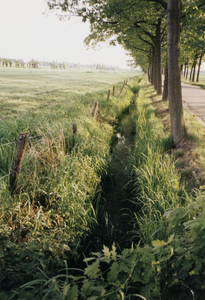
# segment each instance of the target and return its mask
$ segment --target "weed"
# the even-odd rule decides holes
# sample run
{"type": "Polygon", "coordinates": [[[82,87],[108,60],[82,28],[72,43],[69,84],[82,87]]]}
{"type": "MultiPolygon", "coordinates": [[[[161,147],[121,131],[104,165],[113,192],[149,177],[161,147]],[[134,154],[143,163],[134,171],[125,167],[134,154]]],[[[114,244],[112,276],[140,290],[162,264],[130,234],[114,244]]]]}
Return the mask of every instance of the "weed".
{"type": "Polygon", "coordinates": [[[179,169],[180,169],[184,168],[185,164],[185,163],[183,159],[178,159],[175,163],[175,167],[179,169]]]}
{"type": "Polygon", "coordinates": [[[174,155],[176,159],[181,157],[185,154],[184,153],[183,149],[180,148],[178,149],[174,152],[174,155]]]}

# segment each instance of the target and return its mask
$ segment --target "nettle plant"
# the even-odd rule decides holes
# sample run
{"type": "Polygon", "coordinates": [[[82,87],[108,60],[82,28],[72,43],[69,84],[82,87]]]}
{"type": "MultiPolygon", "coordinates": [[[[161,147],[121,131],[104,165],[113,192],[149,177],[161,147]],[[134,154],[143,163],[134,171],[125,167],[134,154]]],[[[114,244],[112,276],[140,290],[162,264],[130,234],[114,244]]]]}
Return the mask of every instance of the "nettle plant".
{"type": "Polygon", "coordinates": [[[20,289],[20,294],[28,291],[32,288],[35,288],[36,294],[44,297],[41,299],[49,299],[55,295],[55,299],[71,299],[69,300],[80,299],[94,300],[101,299],[129,299],[134,296],[144,299],[149,296],[158,296],[160,293],[161,264],[167,261],[173,253],[173,248],[169,245],[172,240],[172,236],[167,243],[157,240],[153,242],[153,246],[137,247],[132,247],[129,249],[124,249],[121,255],[117,254],[115,244],[109,251],[108,247],[104,246],[101,253],[93,253],[93,256],[83,260],[87,265],[84,271],[77,269],[70,269],[66,267],[64,274],[49,278],[45,274],[44,279],[31,281],[24,285],[20,289]],[[73,276],[76,273],[83,272],[78,276],[73,276]],[[162,247],[166,244],[166,248],[162,247]]]}

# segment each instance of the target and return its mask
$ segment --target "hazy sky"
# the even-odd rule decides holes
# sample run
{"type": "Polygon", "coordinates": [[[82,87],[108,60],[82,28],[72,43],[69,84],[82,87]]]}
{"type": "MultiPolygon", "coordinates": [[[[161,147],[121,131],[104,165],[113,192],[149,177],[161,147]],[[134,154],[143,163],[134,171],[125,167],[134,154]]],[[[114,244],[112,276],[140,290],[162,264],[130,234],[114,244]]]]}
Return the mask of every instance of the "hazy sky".
{"type": "Polygon", "coordinates": [[[81,19],[76,17],[68,21],[59,21],[55,15],[51,15],[47,16],[42,14],[47,8],[46,2],[43,0],[0,0],[0,34],[1,40],[0,53],[0,57],[5,58],[23,59],[25,62],[31,59],[55,61],[64,61],[83,64],[86,63],[90,64],[97,63],[113,65],[118,66],[122,68],[126,68],[126,60],[130,59],[129,56],[125,55],[125,51],[119,46],[111,47],[105,42],[100,45],[101,49],[97,51],[90,49],[88,51],[83,43],[84,38],[89,34],[89,24],[82,23],[81,19]]]}

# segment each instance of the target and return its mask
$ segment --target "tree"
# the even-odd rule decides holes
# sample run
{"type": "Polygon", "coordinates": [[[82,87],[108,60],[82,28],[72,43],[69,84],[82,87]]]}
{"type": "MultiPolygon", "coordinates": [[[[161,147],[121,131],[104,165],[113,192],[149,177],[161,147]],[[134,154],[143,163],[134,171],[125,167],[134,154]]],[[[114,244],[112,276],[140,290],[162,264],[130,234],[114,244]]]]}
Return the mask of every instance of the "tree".
{"type": "MultiPolygon", "coordinates": [[[[159,65],[159,61],[156,57],[160,57],[161,46],[159,46],[164,35],[163,28],[161,32],[161,26],[164,21],[164,17],[167,11],[168,19],[167,25],[168,43],[167,49],[168,71],[168,94],[171,123],[172,138],[175,146],[185,137],[186,133],[183,115],[182,105],[181,84],[180,53],[180,39],[182,4],[180,0],[147,0],[86,0],[82,2],[77,0],[68,0],[57,2],[54,0],[49,0],[49,6],[51,9],[56,8],[61,8],[61,10],[80,15],[84,21],[89,20],[91,27],[91,34],[86,41],[94,40],[96,42],[100,42],[111,38],[111,36],[117,37],[117,41],[120,43],[134,55],[134,59],[137,61],[136,52],[143,50],[148,59],[146,62],[149,66],[148,74],[158,92],[158,84],[155,86],[154,78],[159,78],[156,66],[159,65]],[[140,46],[133,42],[133,35],[136,40],[141,40],[140,46]]],[[[203,8],[205,5],[205,0],[185,0],[185,8],[183,13],[183,17],[194,12],[194,10],[203,8]]],[[[115,44],[116,38],[111,43],[115,44]]]]}
{"type": "Polygon", "coordinates": [[[188,77],[188,71],[190,63],[191,65],[190,80],[193,82],[195,79],[196,67],[198,62],[198,69],[196,81],[200,80],[199,79],[199,75],[202,59],[205,53],[205,41],[204,37],[205,25],[205,15],[202,10],[194,9],[191,14],[187,14],[183,21],[183,28],[181,36],[181,53],[182,63],[184,66],[184,76],[188,77]]]}
{"type": "Polygon", "coordinates": [[[28,62],[28,66],[34,68],[39,68],[40,67],[40,63],[37,61],[33,59],[32,60],[28,62]]]}
{"type": "Polygon", "coordinates": [[[183,115],[182,99],[181,88],[181,80],[180,57],[180,41],[181,19],[181,0],[168,0],[167,13],[167,47],[168,69],[168,91],[169,105],[169,109],[171,124],[171,129],[173,141],[177,146],[186,135],[185,125],[183,115]]]}

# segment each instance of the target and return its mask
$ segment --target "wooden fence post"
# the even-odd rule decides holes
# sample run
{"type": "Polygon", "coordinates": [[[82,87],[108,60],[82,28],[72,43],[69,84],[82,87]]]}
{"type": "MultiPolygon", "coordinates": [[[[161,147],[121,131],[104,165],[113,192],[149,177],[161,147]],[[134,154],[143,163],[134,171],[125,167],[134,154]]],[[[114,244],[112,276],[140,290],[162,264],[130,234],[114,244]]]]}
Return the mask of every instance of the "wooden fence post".
{"type": "Polygon", "coordinates": [[[115,86],[113,86],[113,96],[115,96],[115,86]]]}
{"type": "Polygon", "coordinates": [[[125,85],[125,80],[124,83],[120,91],[120,95],[121,94],[125,85]]]}
{"type": "Polygon", "coordinates": [[[77,134],[77,123],[75,123],[77,122],[73,123],[73,148],[75,145],[75,137],[77,134]]]}
{"type": "Polygon", "coordinates": [[[21,168],[22,166],[23,158],[26,148],[28,140],[28,133],[20,133],[18,138],[17,145],[16,155],[13,169],[10,175],[10,190],[12,195],[14,194],[17,188],[20,175],[21,168]]]}
{"type": "Polygon", "coordinates": [[[107,97],[107,102],[109,100],[110,94],[110,90],[108,90],[107,97]]]}
{"type": "Polygon", "coordinates": [[[95,118],[98,112],[98,102],[94,102],[93,113],[92,111],[92,116],[95,118]]]}
{"type": "Polygon", "coordinates": [[[76,135],[77,133],[77,123],[73,123],[73,135],[76,135]]]}

